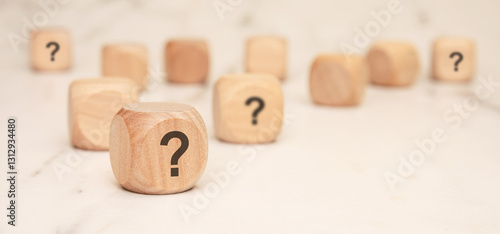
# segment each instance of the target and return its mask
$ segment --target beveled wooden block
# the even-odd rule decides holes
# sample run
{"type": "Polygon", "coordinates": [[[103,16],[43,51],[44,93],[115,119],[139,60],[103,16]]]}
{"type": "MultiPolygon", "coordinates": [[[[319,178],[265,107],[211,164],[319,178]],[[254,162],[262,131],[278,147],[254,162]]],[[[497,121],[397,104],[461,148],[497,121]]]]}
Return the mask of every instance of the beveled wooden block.
{"type": "Polygon", "coordinates": [[[167,76],[167,81],[178,83],[202,83],[206,81],[209,71],[209,50],[207,44],[204,40],[191,40],[180,39],[176,40],[170,40],[167,44],[165,48],[166,66],[168,75],[167,76]]]}
{"type": "Polygon", "coordinates": [[[71,40],[69,32],[63,29],[46,29],[42,30],[39,30],[32,33],[31,42],[31,63],[33,69],[44,71],[61,70],[69,69],[71,65],[72,55],[71,40]]]}
{"type": "Polygon", "coordinates": [[[148,82],[148,56],[146,47],[138,44],[111,44],[109,45],[105,45],[102,50],[102,72],[103,76],[128,78],[131,79],[142,88],[145,88],[148,82]]]}
{"type": "Polygon", "coordinates": [[[273,75],[277,77],[281,80],[285,80],[287,65],[287,43],[285,39],[280,37],[266,36],[259,37],[252,37],[247,40],[246,51],[246,73],[264,73],[273,75]]]}
{"type": "Polygon", "coordinates": [[[128,79],[118,78],[97,78],[93,79],[74,80],[70,86],[69,95],[69,123],[71,142],[73,146],[81,149],[92,150],[108,150],[109,146],[109,132],[111,121],[114,116],[120,109],[124,105],[139,101],[139,87],[132,81],[128,79]]]}
{"type": "Polygon", "coordinates": [[[414,47],[411,43],[394,41],[382,41],[374,44],[370,49],[367,56],[367,60],[369,68],[369,76],[372,83],[381,85],[392,86],[406,86],[411,84],[416,80],[419,70],[419,60],[418,55],[414,47]]]}
{"type": "Polygon", "coordinates": [[[192,188],[200,178],[204,171],[207,162],[208,144],[206,128],[203,120],[199,113],[191,106],[182,104],[166,103],[137,103],[124,106],[112,120],[110,138],[110,156],[112,169],[115,177],[121,186],[130,191],[146,194],[168,194],[182,192],[192,188]]]}
{"type": "Polygon", "coordinates": [[[311,68],[309,83],[310,93],[314,102],[318,104],[337,106],[346,106],[359,104],[364,94],[367,81],[367,68],[364,59],[358,56],[353,55],[331,54],[326,54],[322,55],[319,55],[314,61],[311,68]]]}
{"type": "Polygon", "coordinates": [[[434,41],[433,48],[433,62],[432,67],[433,73],[433,77],[438,80],[455,81],[467,81],[471,80],[475,71],[476,50],[474,41],[466,38],[439,38],[434,41]]]}
{"type": "Polygon", "coordinates": [[[217,82],[214,88],[213,99],[213,111],[216,136],[223,141],[238,143],[263,143],[275,141],[281,130],[283,118],[283,95],[281,85],[279,81],[275,76],[267,74],[238,74],[236,75],[226,75],[221,77],[217,82]]]}

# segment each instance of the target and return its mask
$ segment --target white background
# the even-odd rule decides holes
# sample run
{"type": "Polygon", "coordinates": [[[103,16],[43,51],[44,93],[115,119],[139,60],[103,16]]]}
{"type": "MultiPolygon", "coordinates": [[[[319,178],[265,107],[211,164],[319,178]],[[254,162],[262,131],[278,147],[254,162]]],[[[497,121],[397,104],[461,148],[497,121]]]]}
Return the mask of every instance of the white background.
{"type": "MultiPolygon", "coordinates": [[[[386,9],[389,1],[243,0],[221,21],[210,0],[148,1],[67,1],[43,26],[68,28],[73,38],[74,58],[72,70],[62,72],[46,73],[31,71],[29,64],[29,45],[21,44],[16,50],[7,39],[10,32],[20,35],[25,19],[33,23],[33,16],[43,11],[36,1],[4,0],[0,2],[0,88],[0,116],[5,130],[7,116],[18,116],[19,170],[18,227],[8,228],[5,208],[0,209],[0,233],[394,233],[500,233],[500,219],[500,91],[481,103],[456,129],[443,119],[443,113],[473,96],[478,76],[499,78],[500,1],[400,1],[403,8],[370,42],[383,38],[413,41],[418,50],[422,67],[417,84],[407,88],[388,88],[370,85],[361,106],[345,108],[320,107],[313,104],[309,97],[307,82],[310,64],[318,53],[339,52],[341,43],[353,44],[356,28],[362,29],[373,19],[369,12],[386,9]],[[162,81],[164,70],[163,50],[166,40],[179,37],[202,37],[209,41],[212,59],[210,81],[207,85],[174,85],[161,82],[142,94],[141,101],[163,101],[187,103],[196,107],[206,121],[209,135],[209,159],[206,172],[193,190],[176,195],[152,196],[136,194],[121,189],[113,177],[107,152],[88,152],[70,148],[67,121],[67,91],[72,79],[100,77],[100,52],[102,44],[117,42],[139,42],[148,46],[152,79],[162,81]],[[249,146],[223,143],[214,138],[211,108],[212,84],[224,73],[243,72],[244,41],[248,36],[271,33],[287,37],[289,44],[289,76],[283,84],[287,121],[277,142],[260,146],[249,146]],[[429,76],[431,43],[437,36],[468,36],[476,41],[478,58],[476,79],[472,83],[460,84],[433,82],[429,76]],[[418,149],[414,142],[426,138],[437,128],[444,129],[447,138],[416,170],[392,191],[384,177],[385,172],[397,173],[400,158],[407,158],[411,152],[418,149]],[[241,172],[231,177],[228,185],[197,208],[192,204],[216,183],[210,174],[222,172],[231,161],[237,161],[241,172]],[[198,214],[186,217],[179,211],[182,206],[194,207],[198,214]],[[70,169],[62,175],[53,169],[62,165],[70,169]]],[[[2,208],[7,205],[6,180],[0,181],[2,208]]],[[[3,156],[0,172],[5,176],[6,160],[3,156]]],[[[0,141],[6,146],[6,130],[0,141]]]]}

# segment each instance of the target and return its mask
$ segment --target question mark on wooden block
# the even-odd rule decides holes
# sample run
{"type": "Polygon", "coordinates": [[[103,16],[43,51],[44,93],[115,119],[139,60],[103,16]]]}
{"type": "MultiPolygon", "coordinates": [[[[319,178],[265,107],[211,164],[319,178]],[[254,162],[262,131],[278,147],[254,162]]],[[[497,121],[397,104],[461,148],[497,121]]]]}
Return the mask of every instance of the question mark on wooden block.
{"type": "Polygon", "coordinates": [[[252,102],[256,102],[255,101],[259,103],[259,105],[257,109],[255,109],[252,115],[253,117],[252,123],[253,125],[257,125],[257,116],[263,109],[265,105],[263,100],[259,97],[249,97],[251,98],[247,99],[246,104],[248,107],[252,102]]]}
{"type": "Polygon", "coordinates": [[[458,71],[458,67],[459,63],[463,60],[463,55],[459,52],[452,52],[454,53],[450,54],[450,59],[456,56],[460,57],[459,58],[455,63],[454,65],[455,65],[454,71],[455,69],[456,73],[458,71]]]}
{"type": "MultiPolygon", "coordinates": [[[[180,158],[185,152],[188,148],[189,144],[189,140],[185,134],[179,131],[173,131],[164,135],[164,136],[161,141],[160,145],[162,145],[167,146],[169,141],[173,138],[177,138],[181,141],[181,145],[177,151],[173,154],[171,160],[171,164],[172,166],[177,165],[180,158]]],[[[171,168],[171,177],[175,177],[179,176],[179,168],[175,167],[177,168],[171,168]]]]}
{"type": "Polygon", "coordinates": [[[46,46],[46,48],[51,48],[49,47],[54,46],[55,48],[51,53],[51,61],[54,61],[54,57],[57,52],[58,51],[60,47],[58,43],[56,42],[49,42],[46,46]]]}

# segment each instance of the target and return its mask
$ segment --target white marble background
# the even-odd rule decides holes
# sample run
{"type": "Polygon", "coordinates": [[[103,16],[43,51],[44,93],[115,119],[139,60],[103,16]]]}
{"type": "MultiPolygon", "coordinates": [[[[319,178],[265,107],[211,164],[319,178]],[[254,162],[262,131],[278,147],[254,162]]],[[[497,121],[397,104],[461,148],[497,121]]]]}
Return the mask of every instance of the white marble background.
{"type": "MultiPolygon", "coordinates": [[[[472,95],[478,81],[467,84],[435,83],[429,79],[430,46],[433,39],[444,34],[474,38],[478,48],[478,75],[499,80],[500,1],[471,1],[401,1],[403,9],[374,39],[399,39],[413,41],[419,51],[423,68],[418,82],[413,87],[397,89],[369,86],[364,104],[351,108],[330,108],[314,106],[309,98],[307,83],[309,66],[316,53],[339,52],[341,42],[353,43],[354,30],[373,20],[369,12],[385,9],[389,0],[328,1],[324,0],[242,0],[221,22],[210,0],[148,1],[89,0],[85,1],[67,0],[45,26],[69,28],[73,37],[74,53],[73,69],[65,72],[39,73],[30,70],[28,45],[20,45],[17,52],[8,39],[9,33],[21,34],[24,19],[31,21],[42,9],[37,1],[1,0],[0,5],[0,112],[3,120],[12,115],[19,119],[19,193],[18,226],[13,228],[6,226],[6,210],[0,211],[0,233],[319,233],[500,233],[500,120],[500,91],[485,100],[455,130],[443,118],[443,113],[472,95]],[[140,98],[144,101],[168,101],[188,103],[196,107],[205,119],[210,137],[209,161],[205,174],[193,190],[180,194],[164,196],[149,196],[130,193],[120,188],[113,178],[107,152],[87,152],[72,149],[69,145],[67,122],[67,87],[73,79],[100,76],[100,47],[105,43],[128,41],[144,43],[149,48],[152,79],[162,80],[164,43],[169,37],[205,37],[211,45],[212,65],[210,83],[206,85],[155,84],[140,98]],[[288,122],[276,143],[256,147],[221,143],[213,137],[211,109],[211,87],[219,75],[230,72],[242,72],[243,50],[245,37],[262,33],[280,34],[289,39],[290,49],[288,80],[283,84],[288,122]],[[383,173],[397,171],[399,158],[408,156],[416,147],[414,141],[429,137],[435,128],[445,129],[447,142],[437,145],[435,152],[392,192],[387,184],[383,173]],[[209,174],[221,172],[233,159],[239,163],[241,172],[213,197],[198,205],[195,215],[184,218],[178,207],[191,206],[215,181],[209,174]],[[53,168],[67,168],[63,175],[53,168]]],[[[2,193],[0,208],[7,205],[6,192],[2,193]]],[[[5,174],[6,160],[1,160],[0,173],[5,174]]],[[[8,188],[4,180],[0,180],[1,192],[8,188]]],[[[7,142],[4,133],[0,142],[7,142]]]]}

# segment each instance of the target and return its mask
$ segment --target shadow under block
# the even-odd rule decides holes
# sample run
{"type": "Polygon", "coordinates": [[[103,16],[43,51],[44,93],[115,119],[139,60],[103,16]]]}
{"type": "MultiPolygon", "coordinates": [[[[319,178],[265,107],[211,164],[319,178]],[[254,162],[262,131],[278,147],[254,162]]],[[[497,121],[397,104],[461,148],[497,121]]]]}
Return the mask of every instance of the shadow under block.
{"type": "Polygon", "coordinates": [[[167,75],[167,80],[176,83],[201,83],[205,82],[208,76],[210,63],[208,44],[203,40],[182,40],[172,40],[168,42],[165,48],[165,52],[167,75]]]}
{"type": "Polygon", "coordinates": [[[109,146],[109,132],[111,121],[122,106],[139,101],[139,87],[132,81],[128,79],[118,78],[97,78],[95,79],[83,79],[72,82],[69,92],[69,122],[70,134],[72,145],[78,148],[88,150],[108,150],[109,146]]]}
{"type": "Polygon", "coordinates": [[[418,55],[414,47],[411,43],[391,41],[382,41],[374,44],[370,49],[367,56],[367,61],[369,68],[369,76],[372,83],[380,85],[391,86],[407,86],[412,84],[416,79],[420,68],[418,55]]]}
{"type": "Polygon", "coordinates": [[[309,83],[310,93],[314,102],[321,105],[342,106],[356,105],[359,104],[364,94],[367,81],[367,67],[363,58],[354,55],[330,54],[326,54],[324,55],[319,55],[314,61],[311,68],[309,83]]]}
{"type": "Polygon", "coordinates": [[[247,39],[246,50],[246,73],[262,73],[274,75],[281,80],[285,80],[287,65],[287,43],[284,38],[267,36],[268,37],[255,37],[247,39]]]}
{"type": "Polygon", "coordinates": [[[68,31],[60,29],[49,29],[45,30],[34,31],[31,38],[31,60],[32,68],[40,71],[61,70],[69,69],[71,65],[72,56],[71,39],[68,31]]]}
{"type": "Polygon", "coordinates": [[[147,50],[145,46],[134,44],[113,44],[109,45],[105,45],[102,50],[102,76],[127,78],[131,79],[143,89],[144,89],[148,82],[148,59],[147,50]]]}
{"type": "Polygon", "coordinates": [[[433,73],[433,77],[438,80],[455,81],[468,81],[472,79],[475,71],[475,45],[473,40],[457,38],[439,38],[434,41],[432,58],[433,62],[432,67],[433,73]]]}
{"type": "Polygon", "coordinates": [[[182,192],[192,188],[203,174],[207,162],[208,150],[207,134],[205,124],[199,113],[191,106],[182,104],[164,103],[138,103],[125,106],[117,113],[112,122],[110,136],[110,157],[112,169],[115,177],[121,186],[130,191],[145,194],[168,194],[182,192]]]}
{"type": "Polygon", "coordinates": [[[239,74],[237,75],[226,75],[220,78],[215,85],[213,95],[213,111],[216,136],[223,141],[237,143],[263,143],[275,141],[281,130],[283,118],[283,96],[281,84],[275,76],[267,74],[239,74]]]}

